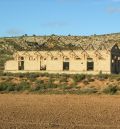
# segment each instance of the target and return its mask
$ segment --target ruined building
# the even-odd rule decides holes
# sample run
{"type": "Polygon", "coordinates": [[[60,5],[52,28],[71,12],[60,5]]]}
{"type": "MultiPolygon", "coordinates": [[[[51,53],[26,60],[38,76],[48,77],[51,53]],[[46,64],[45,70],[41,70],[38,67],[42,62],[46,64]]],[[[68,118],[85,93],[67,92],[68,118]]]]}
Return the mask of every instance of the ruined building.
{"type": "Polygon", "coordinates": [[[64,49],[58,48],[54,49],[54,47],[50,49],[44,50],[46,49],[43,49],[35,51],[17,51],[13,56],[14,60],[10,60],[5,63],[5,72],[12,72],[16,73],[21,72],[39,72],[58,73],[76,73],[99,74],[100,72],[105,73],[109,73],[107,74],[113,73],[117,74],[120,73],[120,50],[117,44],[115,44],[111,46],[107,44],[103,43],[104,44],[91,44],[85,43],[87,44],[79,44],[75,45],[75,44],[69,49],[64,49]]]}

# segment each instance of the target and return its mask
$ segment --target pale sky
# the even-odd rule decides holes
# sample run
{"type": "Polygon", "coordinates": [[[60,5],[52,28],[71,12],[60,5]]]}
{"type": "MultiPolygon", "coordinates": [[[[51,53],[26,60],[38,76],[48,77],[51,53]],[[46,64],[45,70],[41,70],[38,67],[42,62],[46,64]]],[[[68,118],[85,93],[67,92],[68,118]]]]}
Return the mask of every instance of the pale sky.
{"type": "Polygon", "coordinates": [[[66,35],[70,34],[73,35],[89,35],[98,34],[115,33],[120,32],[120,0],[0,0],[0,37],[7,36],[16,36],[26,34],[31,35],[35,34],[36,35],[51,35],[49,34],[66,35]]]}

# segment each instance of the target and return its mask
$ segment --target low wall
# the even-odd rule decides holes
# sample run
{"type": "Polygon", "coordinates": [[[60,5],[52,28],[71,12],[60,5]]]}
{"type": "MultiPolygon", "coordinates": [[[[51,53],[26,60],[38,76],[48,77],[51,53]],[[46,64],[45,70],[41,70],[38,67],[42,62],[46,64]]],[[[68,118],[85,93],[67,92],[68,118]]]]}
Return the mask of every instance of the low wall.
{"type": "MultiPolygon", "coordinates": [[[[86,71],[82,72],[70,71],[28,71],[30,70],[19,71],[15,70],[17,71],[13,70],[15,71],[10,70],[6,70],[3,72],[17,73],[47,73],[60,74],[95,74],[93,75],[101,73],[98,71],[86,71]]],[[[105,72],[101,72],[104,74],[112,74],[108,71],[103,71],[105,72]]]]}

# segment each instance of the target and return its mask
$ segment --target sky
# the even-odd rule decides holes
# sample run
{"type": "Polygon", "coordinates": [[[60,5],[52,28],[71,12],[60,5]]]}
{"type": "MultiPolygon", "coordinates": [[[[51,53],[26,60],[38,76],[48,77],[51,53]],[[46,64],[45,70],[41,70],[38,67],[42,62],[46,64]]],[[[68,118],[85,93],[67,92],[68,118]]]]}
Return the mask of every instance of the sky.
{"type": "Polygon", "coordinates": [[[0,0],[0,37],[15,36],[20,36],[25,34],[30,35],[49,35],[53,34],[60,35],[92,35],[97,34],[97,35],[101,34],[116,33],[120,32],[120,0],[0,0]]]}

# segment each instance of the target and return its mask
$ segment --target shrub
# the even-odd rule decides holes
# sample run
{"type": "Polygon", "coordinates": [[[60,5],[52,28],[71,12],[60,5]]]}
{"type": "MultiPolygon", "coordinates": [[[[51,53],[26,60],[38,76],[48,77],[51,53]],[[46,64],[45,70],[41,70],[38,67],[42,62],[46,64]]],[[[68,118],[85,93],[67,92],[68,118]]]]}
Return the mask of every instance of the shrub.
{"type": "Polygon", "coordinates": [[[49,77],[50,74],[46,72],[47,73],[40,73],[40,76],[43,77],[49,77]]]}
{"type": "Polygon", "coordinates": [[[38,77],[39,77],[39,73],[29,73],[29,76],[27,76],[31,79],[34,79],[38,77]]]}
{"type": "Polygon", "coordinates": [[[7,82],[2,82],[4,83],[0,83],[0,91],[14,91],[15,89],[15,84],[7,82]]]}
{"type": "Polygon", "coordinates": [[[23,82],[25,81],[22,82],[15,86],[15,90],[18,91],[22,91],[30,89],[30,84],[27,82],[23,82]]]}
{"type": "Polygon", "coordinates": [[[120,81],[120,77],[119,77],[115,80],[120,81]]]}
{"type": "Polygon", "coordinates": [[[36,80],[35,83],[38,84],[44,84],[44,80],[36,80]]]}
{"type": "Polygon", "coordinates": [[[45,88],[47,89],[48,88],[57,88],[57,85],[53,83],[53,81],[51,77],[48,82],[45,84],[45,88]]]}
{"type": "Polygon", "coordinates": [[[51,88],[55,88],[59,87],[55,84],[54,84],[52,79],[50,78],[48,82],[46,83],[45,84],[43,80],[37,81],[36,80],[36,85],[34,89],[30,90],[33,91],[38,91],[47,89],[51,88]]]}
{"type": "Polygon", "coordinates": [[[88,94],[97,93],[97,89],[93,87],[88,87],[90,88],[83,88],[81,89],[81,93],[88,94]]]}
{"type": "Polygon", "coordinates": [[[31,91],[38,91],[42,89],[44,89],[44,85],[38,84],[40,85],[36,85],[34,89],[31,89],[31,91]]]}
{"type": "Polygon", "coordinates": [[[4,73],[5,72],[1,72],[1,76],[13,76],[13,74],[8,72],[4,73]]]}
{"type": "Polygon", "coordinates": [[[44,82],[44,80],[37,80],[35,83],[35,87],[30,90],[33,91],[38,91],[42,89],[45,89],[44,82]]]}
{"type": "Polygon", "coordinates": [[[83,74],[75,74],[77,75],[73,75],[73,78],[74,82],[79,82],[85,79],[86,76],[83,74]]]}
{"type": "Polygon", "coordinates": [[[87,79],[86,79],[83,81],[84,85],[88,85],[89,84],[89,80],[87,79]]]}
{"type": "Polygon", "coordinates": [[[98,78],[101,80],[108,79],[109,75],[107,74],[103,74],[101,70],[98,75],[98,78]]]}
{"type": "Polygon", "coordinates": [[[116,86],[112,85],[109,85],[109,86],[104,89],[103,88],[103,93],[110,94],[115,94],[118,90],[118,86],[114,85],[116,86]]]}
{"type": "Polygon", "coordinates": [[[0,72],[0,76],[3,76],[4,74],[1,70],[0,72]]]}
{"type": "Polygon", "coordinates": [[[14,91],[15,89],[15,85],[9,85],[6,90],[9,91],[14,91]]]}
{"type": "Polygon", "coordinates": [[[67,82],[67,80],[68,78],[63,76],[60,78],[60,82],[67,82]]]}
{"type": "Polygon", "coordinates": [[[76,86],[74,85],[69,85],[71,86],[65,85],[64,84],[62,88],[66,90],[70,90],[74,88],[76,88],[76,86]]]}
{"type": "Polygon", "coordinates": [[[26,75],[22,73],[19,73],[15,75],[18,76],[16,77],[22,78],[26,75]]]}
{"type": "Polygon", "coordinates": [[[32,81],[35,81],[38,76],[39,78],[39,74],[34,73],[30,73],[28,76],[29,80],[30,78],[30,81],[34,82],[32,81]]]}
{"type": "Polygon", "coordinates": [[[87,75],[86,77],[88,81],[88,82],[92,82],[95,81],[95,77],[92,75],[87,75]]]}

